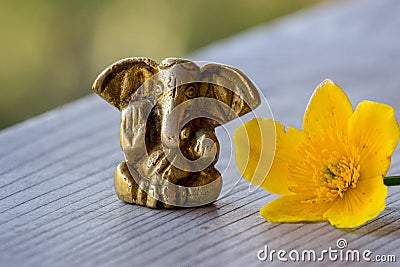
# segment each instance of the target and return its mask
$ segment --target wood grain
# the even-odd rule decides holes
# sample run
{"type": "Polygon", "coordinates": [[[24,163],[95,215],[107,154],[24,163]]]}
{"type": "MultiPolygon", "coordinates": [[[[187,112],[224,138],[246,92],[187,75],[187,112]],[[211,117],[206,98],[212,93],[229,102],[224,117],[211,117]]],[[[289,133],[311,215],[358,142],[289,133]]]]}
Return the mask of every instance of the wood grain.
{"type": "MultiPolygon", "coordinates": [[[[119,112],[98,98],[92,95],[0,132],[0,266],[7,266],[215,266],[228,265],[232,266],[263,265],[272,263],[257,261],[257,252],[266,245],[272,249],[298,250],[335,248],[338,238],[346,238],[349,248],[362,250],[369,249],[375,254],[393,254],[400,258],[400,188],[391,188],[386,208],[379,217],[356,229],[338,230],[325,223],[309,224],[276,224],[265,222],[258,214],[259,209],[274,197],[261,190],[249,193],[247,182],[242,180],[223,198],[209,207],[171,210],[156,210],[125,204],[116,198],[113,188],[113,172],[116,166],[124,158],[119,146],[119,112]]],[[[267,99],[276,118],[285,124],[300,127],[303,113],[315,85],[329,77],[343,87],[354,104],[366,99],[388,103],[396,108],[396,116],[400,119],[400,16],[400,2],[395,0],[331,1],[211,45],[189,56],[191,59],[215,61],[240,68],[256,82],[267,99]]],[[[227,166],[223,177],[234,184],[238,175],[227,147],[221,147],[221,166],[227,166]]],[[[400,153],[398,149],[393,156],[391,174],[400,173],[400,153]]],[[[228,144],[230,138],[224,137],[221,144],[228,144]]]]}

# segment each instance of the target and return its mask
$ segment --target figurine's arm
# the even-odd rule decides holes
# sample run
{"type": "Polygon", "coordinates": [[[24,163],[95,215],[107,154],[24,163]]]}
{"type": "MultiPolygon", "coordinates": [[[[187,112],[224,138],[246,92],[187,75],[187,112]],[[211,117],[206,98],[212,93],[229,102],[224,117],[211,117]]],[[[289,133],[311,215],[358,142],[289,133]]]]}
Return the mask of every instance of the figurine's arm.
{"type": "Polygon", "coordinates": [[[196,138],[194,146],[194,151],[197,155],[199,157],[206,159],[211,162],[215,161],[218,157],[219,147],[217,139],[215,135],[214,131],[210,130],[206,131],[202,131],[198,134],[196,134],[196,138]]]}
{"type": "Polygon", "coordinates": [[[142,158],[146,153],[145,137],[146,125],[147,119],[152,107],[150,102],[146,100],[142,100],[138,101],[132,102],[125,108],[121,112],[120,137],[120,143],[125,155],[128,162],[136,162],[142,158]]]}
{"type": "Polygon", "coordinates": [[[188,150],[190,160],[199,159],[197,158],[202,158],[208,162],[213,162],[218,156],[219,150],[219,146],[217,138],[213,129],[202,129],[198,130],[191,135],[193,135],[193,139],[190,138],[191,134],[192,131],[190,127],[185,127],[180,134],[180,138],[185,145],[188,150]]]}

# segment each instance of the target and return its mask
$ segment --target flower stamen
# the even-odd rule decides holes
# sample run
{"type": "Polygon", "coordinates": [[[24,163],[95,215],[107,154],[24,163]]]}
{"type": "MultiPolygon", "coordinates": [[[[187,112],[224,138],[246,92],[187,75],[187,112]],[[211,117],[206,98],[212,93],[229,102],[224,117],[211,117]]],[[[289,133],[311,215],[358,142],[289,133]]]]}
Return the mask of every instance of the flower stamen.
{"type": "Polygon", "coordinates": [[[360,164],[356,160],[345,158],[341,158],[343,159],[326,164],[320,174],[322,177],[322,183],[321,187],[317,189],[317,197],[319,201],[332,201],[338,197],[343,198],[346,191],[351,188],[355,188],[358,180],[360,176],[360,164]]]}

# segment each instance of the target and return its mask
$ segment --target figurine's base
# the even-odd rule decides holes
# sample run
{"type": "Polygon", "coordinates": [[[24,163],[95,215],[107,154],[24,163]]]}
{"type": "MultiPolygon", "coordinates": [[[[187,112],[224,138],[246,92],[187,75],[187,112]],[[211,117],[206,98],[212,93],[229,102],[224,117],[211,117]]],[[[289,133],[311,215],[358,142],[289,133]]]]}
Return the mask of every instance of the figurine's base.
{"type": "Polygon", "coordinates": [[[209,204],[218,199],[222,186],[222,179],[218,171],[212,167],[215,171],[216,176],[214,181],[206,185],[194,187],[173,187],[163,184],[163,181],[157,181],[153,184],[149,184],[149,180],[144,180],[137,172],[135,179],[131,173],[135,171],[129,169],[125,161],[119,164],[115,172],[115,176],[114,185],[118,198],[128,203],[141,205],[153,208],[164,208],[187,207],[201,206],[209,204]]]}

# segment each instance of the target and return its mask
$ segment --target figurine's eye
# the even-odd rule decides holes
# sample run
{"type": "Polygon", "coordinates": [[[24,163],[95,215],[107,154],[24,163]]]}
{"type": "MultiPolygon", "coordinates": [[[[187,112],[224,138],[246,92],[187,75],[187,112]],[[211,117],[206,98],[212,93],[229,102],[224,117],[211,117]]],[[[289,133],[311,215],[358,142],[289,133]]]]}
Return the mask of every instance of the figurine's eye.
{"type": "Polygon", "coordinates": [[[191,98],[195,97],[195,88],[194,86],[190,86],[186,89],[185,93],[186,97],[191,98]]]}
{"type": "Polygon", "coordinates": [[[155,92],[158,97],[159,96],[163,93],[164,86],[162,82],[158,82],[157,87],[156,85],[155,92]]]}

